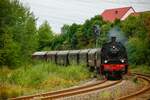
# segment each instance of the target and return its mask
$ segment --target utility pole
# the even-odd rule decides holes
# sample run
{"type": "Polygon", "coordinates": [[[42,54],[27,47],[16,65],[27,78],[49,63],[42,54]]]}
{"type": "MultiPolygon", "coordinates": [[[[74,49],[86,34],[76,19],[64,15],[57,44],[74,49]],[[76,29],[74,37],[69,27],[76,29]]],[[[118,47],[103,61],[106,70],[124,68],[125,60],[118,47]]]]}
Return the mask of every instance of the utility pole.
{"type": "MultiPolygon", "coordinates": [[[[95,42],[95,48],[97,48],[98,37],[100,36],[100,29],[99,25],[94,25],[93,27],[93,31],[95,42]]],[[[95,69],[95,70],[98,75],[99,71],[99,67],[97,65],[97,59],[96,61],[98,55],[99,56],[98,54],[97,56],[97,52],[95,55],[96,58],[94,59],[95,69]]]]}
{"type": "Polygon", "coordinates": [[[97,40],[98,42],[97,37],[101,36],[100,35],[100,29],[99,25],[94,25],[93,27],[93,31],[95,42],[95,48],[97,48],[97,40]]]}

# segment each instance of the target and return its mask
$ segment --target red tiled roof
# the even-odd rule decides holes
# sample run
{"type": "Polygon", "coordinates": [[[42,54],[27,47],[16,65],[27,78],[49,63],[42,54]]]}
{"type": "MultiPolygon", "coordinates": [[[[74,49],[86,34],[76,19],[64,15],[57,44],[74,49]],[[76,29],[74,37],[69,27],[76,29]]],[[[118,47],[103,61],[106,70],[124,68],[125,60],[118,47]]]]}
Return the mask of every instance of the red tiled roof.
{"type": "Polygon", "coordinates": [[[131,7],[124,7],[122,8],[108,9],[105,10],[101,15],[104,20],[107,21],[113,22],[115,19],[120,19],[126,14],[129,9],[134,9],[131,7]]]}

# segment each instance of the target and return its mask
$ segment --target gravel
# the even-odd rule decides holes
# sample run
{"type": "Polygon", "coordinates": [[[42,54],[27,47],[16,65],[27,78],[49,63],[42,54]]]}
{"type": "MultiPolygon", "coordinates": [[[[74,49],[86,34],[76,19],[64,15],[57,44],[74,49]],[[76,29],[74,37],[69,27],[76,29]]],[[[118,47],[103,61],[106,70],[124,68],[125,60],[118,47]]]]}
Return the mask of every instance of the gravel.
{"type": "Polygon", "coordinates": [[[134,82],[132,78],[131,80],[124,80],[120,83],[114,86],[99,90],[87,93],[74,96],[61,98],[57,99],[59,100],[115,100],[120,97],[123,96],[127,95],[136,91],[142,88],[142,86],[143,86],[141,81],[138,81],[134,82]]]}

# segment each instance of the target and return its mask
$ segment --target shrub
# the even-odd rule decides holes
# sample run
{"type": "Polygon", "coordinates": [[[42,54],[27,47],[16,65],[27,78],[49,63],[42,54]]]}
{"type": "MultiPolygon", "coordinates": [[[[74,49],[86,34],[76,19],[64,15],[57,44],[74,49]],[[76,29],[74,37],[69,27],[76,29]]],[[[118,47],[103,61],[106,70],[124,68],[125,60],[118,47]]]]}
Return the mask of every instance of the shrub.
{"type": "Polygon", "coordinates": [[[11,97],[26,94],[30,94],[39,92],[43,91],[47,91],[61,89],[67,87],[73,86],[74,85],[79,84],[79,82],[84,80],[90,78],[91,75],[90,74],[85,66],[73,65],[67,66],[69,67],[55,65],[49,62],[45,62],[41,63],[42,62],[37,62],[37,64],[35,64],[27,66],[25,65],[16,69],[11,69],[11,70],[5,67],[0,69],[0,86],[3,86],[10,89],[2,89],[5,90],[1,92],[1,95],[8,97],[11,97]],[[11,93],[10,95],[8,91],[12,92],[11,93]]]}

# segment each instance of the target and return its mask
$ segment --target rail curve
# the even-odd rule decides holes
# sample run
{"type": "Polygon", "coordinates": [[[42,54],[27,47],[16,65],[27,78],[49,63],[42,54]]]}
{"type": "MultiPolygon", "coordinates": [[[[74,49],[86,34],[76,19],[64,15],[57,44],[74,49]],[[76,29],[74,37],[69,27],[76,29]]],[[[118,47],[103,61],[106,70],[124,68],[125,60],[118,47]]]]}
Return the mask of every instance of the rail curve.
{"type": "Polygon", "coordinates": [[[90,84],[83,86],[78,87],[69,89],[61,90],[53,92],[49,92],[35,95],[25,96],[18,97],[14,98],[11,98],[11,100],[29,100],[39,98],[41,100],[48,100],[57,99],[63,97],[71,96],[80,94],[87,93],[92,91],[96,91],[97,90],[102,89],[113,86],[114,85],[118,84],[122,82],[122,80],[116,81],[107,81],[106,79],[102,81],[97,81],[96,83],[90,84]],[[108,84],[105,84],[106,83],[108,84]]]}
{"type": "Polygon", "coordinates": [[[142,79],[146,82],[144,82],[144,87],[140,90],[125,96],[123,96],[117,99],[118,100],[127,100],[131,98],[133,98],[142,94],[149,90],[150,90],[150,75],[146,75],[138,73],[131,73],[131,75],[136,75],[138,79],[139,78],[142,79]]]}
{"type": "Polygon", "coordinates": [[[102,81],[98,81],[94,83],[86,85],[73,88],[60,90],[52,92],[48,92],[34,95],[22,96],[14,98],[11,98],[11,100],[28,100],[32,99],[36,97],[41,97],[41,96],[45,97],[51,95],[59,94],[64,92],[75,91],[81,89],[88,88],[86,87],[91,87],[101,84],[105,83],[107,80],[106,79],[102,81]]]}

